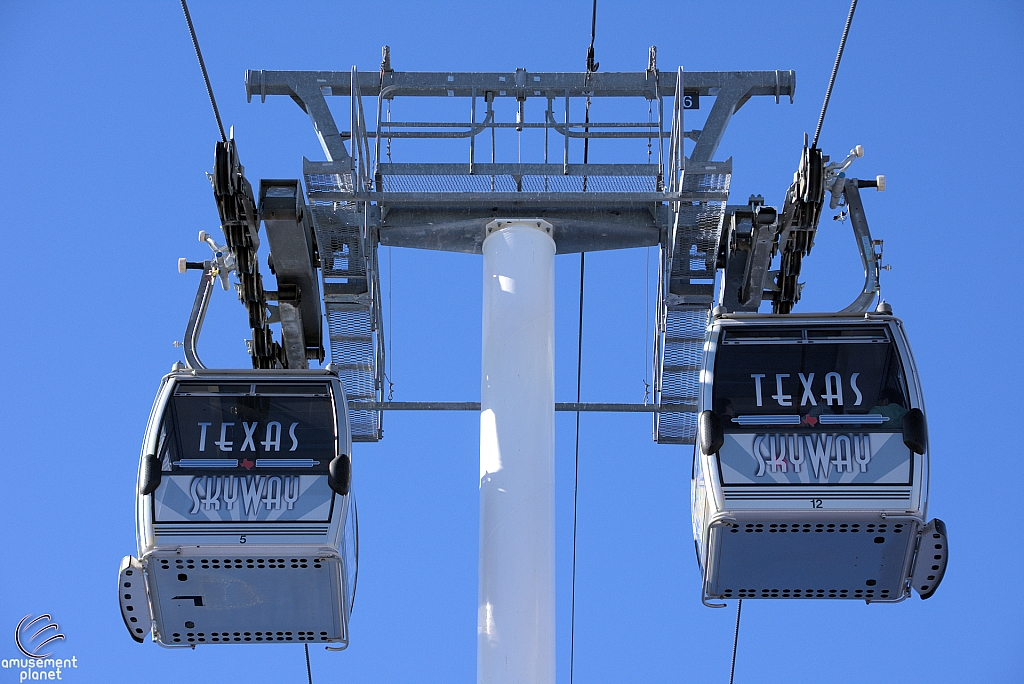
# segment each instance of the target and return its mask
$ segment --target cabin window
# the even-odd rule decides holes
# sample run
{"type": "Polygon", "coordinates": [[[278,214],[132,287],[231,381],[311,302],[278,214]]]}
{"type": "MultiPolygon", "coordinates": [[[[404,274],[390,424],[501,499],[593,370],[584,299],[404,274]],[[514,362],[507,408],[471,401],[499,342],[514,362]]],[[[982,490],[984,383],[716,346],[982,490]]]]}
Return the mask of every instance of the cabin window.
{"type": "Polygon", "coordinates": [[[713,409],[730,429],[740,427],[733,419],[747,415],[791,415],[803,417],[801,422],[814,426],[817,416],[831,414],[879,414],[888,419],[882,425],[883,430],[900,429],[903,415],[909,408],[904,375],[896,348],[884,327],[814,328],[751,328],[724,331],[715,355],[713,409]]]}
{"type": "Polygon", "coordinates": [[[337,450],[336,414],[329,384],[215,384],[197,383],[180,383],[169,401],[161,432],[161,453],[164,469],[194,473],[200,470],[222,470],[254,473],[267,470],[286,469],[296,474],[326,471],[337,450]]]}

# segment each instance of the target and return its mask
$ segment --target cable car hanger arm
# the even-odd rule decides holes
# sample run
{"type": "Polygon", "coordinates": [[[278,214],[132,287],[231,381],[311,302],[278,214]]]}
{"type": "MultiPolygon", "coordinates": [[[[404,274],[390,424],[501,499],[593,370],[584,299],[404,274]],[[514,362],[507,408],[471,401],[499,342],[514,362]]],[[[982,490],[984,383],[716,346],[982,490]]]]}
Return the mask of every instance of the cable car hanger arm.
{"type": "Polygon", "coordinates": [[[203,273],[190,315],[186,331],[184,345],[184,351],[187,367],[193,369],[205,369],[206,367],[199,358],[197,352],[197,344],[213,290],[214,273],[210,260],[198,263],[186,261],[182,258],[179,262],[179,271],[201,269],[203,273]]]}
{"type": "Polygon", "coordinates": [[[880,192],[885,190],[885,177],[880,175],[873,180],[847,178],[845,172],[854,160],[863,156],[863,147],[857,145],[842,162],[829,162],[829,157],[806,145],[806,136],[800,166],[787,193],[782,211],[777,215],[774,208],[763,206],[761,196],[752,196],[748,207],[728,207],[725,232],[720,247],[718,267],[725,269],[725,279],[720,301],[727,311],[757,311],[763,297],[770,297],[775,314],[789,314],[800,298],[802,284],[798,282],[803,260],[812,250],[827,192],[831,209],[846,207],[840,218],[849,215],[865,273],[865,285],[856,299],[839,313],[858,313],[870,310],[872,301],[879,293],[879,271],[885,267],[880,265],[882,242],[871,238],[859,190],[864,187],[874,187],[880,192]],[[780,253],[779,270],[768,271],[773,258],[780,253]],[[774,282],[766,286],[767,275],[772,275],[774,282]]]}

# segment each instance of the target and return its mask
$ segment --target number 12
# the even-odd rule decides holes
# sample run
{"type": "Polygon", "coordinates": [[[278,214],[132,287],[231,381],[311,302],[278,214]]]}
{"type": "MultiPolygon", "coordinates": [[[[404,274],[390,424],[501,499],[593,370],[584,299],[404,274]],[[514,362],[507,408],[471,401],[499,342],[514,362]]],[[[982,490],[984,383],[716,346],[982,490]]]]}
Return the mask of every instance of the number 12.
{"type": "Polygon", "coordinates": [[[822,499],[811,499],[812,507],[812,508],[816,508],[818,509],[822,508],[822,499]]]}

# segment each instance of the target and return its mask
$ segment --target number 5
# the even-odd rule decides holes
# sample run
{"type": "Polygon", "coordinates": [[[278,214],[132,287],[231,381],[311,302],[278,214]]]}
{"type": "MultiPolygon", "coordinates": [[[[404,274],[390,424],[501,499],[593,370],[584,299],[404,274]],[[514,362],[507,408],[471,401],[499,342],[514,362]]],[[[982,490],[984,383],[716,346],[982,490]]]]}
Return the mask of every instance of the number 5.
{"type": "Polygon", "coordinates": [[[240,535],[239,542],[241,544],[245,544],[246,542],[246,535],[242,534],[244,535],[240,535]]]}

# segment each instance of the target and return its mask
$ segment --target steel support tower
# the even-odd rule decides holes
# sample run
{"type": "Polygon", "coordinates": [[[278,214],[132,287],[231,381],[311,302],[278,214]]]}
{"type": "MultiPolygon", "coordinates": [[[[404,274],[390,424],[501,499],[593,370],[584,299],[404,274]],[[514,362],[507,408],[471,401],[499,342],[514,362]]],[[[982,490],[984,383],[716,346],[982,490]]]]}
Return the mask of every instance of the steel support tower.
{"type": "Polygon", "coordinates": [[[701,72],[659,71],[653,47],[646,71],[626,73],[509,71],[503,73],[397,72],[386,47],[380,71],[246,71],[247,97],[290,96],[309,118],[321,143],[326,161],[303,160],[303,181],[263,181],[258,218],[277,228],[278,239],[268,230],[279,283],[277,319],[284,325],[280,359],[315,357],[315,342],[298,338],[313,297],[326,313],[332,363],[339,368],[349,399],[354,441],[376,441],[382,436],[385,347],[377,255],[379,245],[481,254],[485,256],[482,404],[481,421],[480,682],[550,681],[554,676],[553,347],[553,312],[544,307],[553,301],[553,254],[659,246],[660,260],[654,348],[654,438],[661,444],[692,444],[695,438],[697,396],[704,339],[723,245],[723,229],[748,207],[728,207],[732,160],[714,159],[729,121],[751,97],[793,98],[796,77],[793,71],[701,72]],[[613,163],[582,163],[581,146],[597,145],[622,159],[613,163]],[[391,145],[414,145],[416,157],[436,160],[425,163],[392,163],[391,145]],[[524,163],[521,146],[509,160],[507,137],[536,140],[524,163]],[[685,128],[687,111],[710,108],[700,128],[685,128]],[[525,332],[508,329],[513,321],[550,322],[525,332]],[[500,522],[512,510],[519,511],[515,531],[500,522]],[[278,250],[296,257],[283,267],[276,262],[278,250]],[[503,338],[520,333],[523,344],[508,346],[503,338]],[[417,115],[421,111],[452,112],[446,117],[417,115]],[[290,244],[311,234],[316,244],[290,244]],[[319,265],[321,282],[309,278],[319,265]]]}

